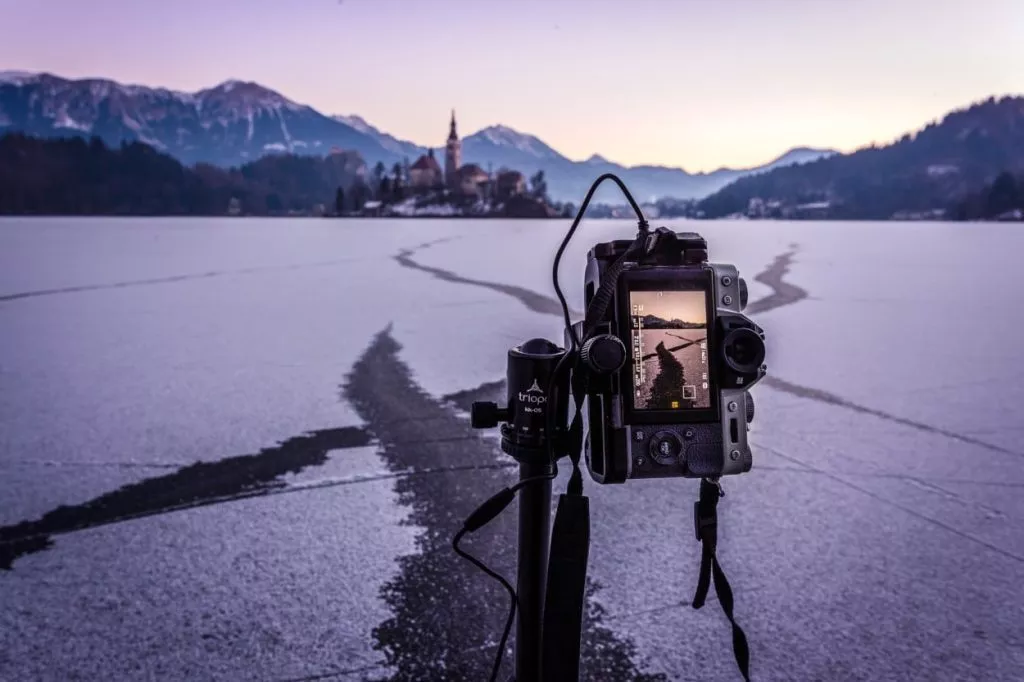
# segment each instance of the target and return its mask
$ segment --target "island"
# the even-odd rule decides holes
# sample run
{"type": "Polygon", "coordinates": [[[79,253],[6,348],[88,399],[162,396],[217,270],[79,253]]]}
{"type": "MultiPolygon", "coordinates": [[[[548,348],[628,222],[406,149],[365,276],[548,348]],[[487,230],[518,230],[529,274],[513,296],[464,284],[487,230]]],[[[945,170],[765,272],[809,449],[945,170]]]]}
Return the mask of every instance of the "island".
{"type": "Polygon", "coordinates": [[[291,216],[425,218],[555,218],[575,215],[573,204],[551,202],[543,169],[528,178],[515,169],[485,170],[475,164],[461,164],[461,149],[453,112],[443,170],[430,149],[414,162],[395,163],[389,171],[380,161],[371,170],[358,151],[333,147],[326,155],[303,155],[278,151],[236,167],[224,168],[203,162],[189,166],[150,144],[134,140],[111,144],[94,135],[87,139],[77,135],[39,137],[13,131],[0,137],[0,215],[291,216]]]}
{"type": "MultiPolygon", "coordinates": [[[[333,210],[325,214],[329,217],[391,217],[548,218],[571,217],[576,209],[572,204],[553,203],[549,197],[543,169],[528,179],[518,170],[503,167],[495,171],[472,163],[462,164],[461,140],[458,135],[456,117],[453,109],[445,147],[443,168],[431,147],[412,163],[395,163],[390,170],[381,162],[377,163],[368,177],[361,173],[348,188],[339,187],[336,192],[333,210]]],[[[345,153],[339,149],[331,153],[345,153]]]]}

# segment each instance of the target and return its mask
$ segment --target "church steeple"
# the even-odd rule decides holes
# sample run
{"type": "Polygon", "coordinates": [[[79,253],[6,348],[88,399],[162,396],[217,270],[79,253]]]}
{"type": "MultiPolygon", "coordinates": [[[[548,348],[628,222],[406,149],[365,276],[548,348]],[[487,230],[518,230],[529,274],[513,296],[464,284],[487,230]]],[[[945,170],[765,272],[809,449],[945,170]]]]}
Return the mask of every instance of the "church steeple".
{"type": "Polygon", "coordinates": [[[458,188],[458,173],[461,166],[461,142],[458,137],[456,126],[455,110],[452,109],[450,125],[450,130],[446,145],[445,164],[445,176],[446,184],[450,189],[455,190],[458,188]]]}
{"type": "Polygon", "coordinates": [[[456,110],[452,109],[450,125],[450,132],[448,137],[448,141],[457,140],[458,138],[456,127],[456,122],[455,111],[456,110]]]}

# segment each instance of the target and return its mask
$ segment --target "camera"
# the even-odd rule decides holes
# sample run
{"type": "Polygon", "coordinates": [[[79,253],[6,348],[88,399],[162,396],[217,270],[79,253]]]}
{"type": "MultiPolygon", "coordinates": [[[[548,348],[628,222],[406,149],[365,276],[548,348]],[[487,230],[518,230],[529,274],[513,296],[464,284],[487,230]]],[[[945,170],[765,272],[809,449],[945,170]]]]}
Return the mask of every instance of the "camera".
{"type": "Polygon", "coordinates": [[[618,177],[606,172],[592,184],[556,254],[551,274],[564,319],[564,348],[542,338],[531,339],[508,350],[505,408],[493,402],[473,402],[470,418],[473,428],[500,428],[502,450],[520,463],[520,481],[487,499],[466,520],[452,541],[455,551],[499,581],[510,594],[511,606],[489,680],[495,681],[517,606],[516,679],[578,680],[590,535],[589,499],[583,495],[581,450],[592,478],[602,484],[622,483],[630,479],[677,477],[701,478],[699,499],[694,504],[694,533],[702,545],[701,567],[692,607],[702,608],[712,581],[732,628],[733,652],[744,679],[750,679],[747,638],[732,616],[732,591],[716,557],[718,500],[723,494],[719,477],[749,471],[753,462],[746,434],[755,410],[748,390],[765,376],[765,333],[744,314],[749,291],[734,265],[708,263],[707,243],[699,234],[659,228],[652,231],[638,204],[618,177]],[[597,243],[588,253],[584,283],[585,316],[574,324],[558,279],[559,263],[598,186],[607,179],[617,183],[639,220],[636,239],[597,243]],[[518,590],[459,547],[460,538],[492,521],[519,493],[520,501],[518,590]],[[572,472],[550,528],[551,484],[562,456],[571,460],[572,472]]]}
{"type": "Polygon", "coordinates": [[[592,478],[599,483],[622,483],[629,479],[675,477],[710,478],[750,471],[753,461],[746,434],[754,413],[754,402],[747,391],[765,375],[765,332],[741,312],[747,304],[748,290],[734,265],[708,263],[707,243],[699,234],[659,229],[649,234],[644,249],[636,249],[631,241],[600,242],[589,251],[583,288],[587,308],[604,293],[605,305],[595,306],[601,317],[576,324],[573,330],[583,340],[576,372],[586,373],[584,457],[592,478]]]}

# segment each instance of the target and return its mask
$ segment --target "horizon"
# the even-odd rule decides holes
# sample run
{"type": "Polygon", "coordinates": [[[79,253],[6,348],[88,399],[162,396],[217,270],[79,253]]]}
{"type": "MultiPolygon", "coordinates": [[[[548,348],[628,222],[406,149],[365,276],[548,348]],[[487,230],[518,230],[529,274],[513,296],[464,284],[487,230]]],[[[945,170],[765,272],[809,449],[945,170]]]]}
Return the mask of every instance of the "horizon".
{"type": "Polygon", "coordinates": [[[195,0],[143,7],[125,0],[96,0],[87,6],[68,0],[41,0],[28,6],[0,0],[9,32],[0,45],[0,69],[48,73],[67,79],[95,78],[191,93],[231,80],[257,83],[325,115],[359,116],[384,133],[434,150],[442,146],[450,110],[456,110],[462,135],[498,124],[537,138],[571,160],[583,161],[595,155],[626,166],[663,166],[698,173],[759,167],[795,148],[832,149],[842,153],[890,142],[979,101],[1024,93],[1024,53],[1015,47],[1014,26],[1024,22],[1024,7],[1012,0],[989,0],[967,6],[956,2],[904,3],[896,8],[880,0],[841,4],[796,0],[663,3],[651,0],[624,3],[595,0],[580,14],[581,2],[544,3],[524,0],[513,8],[451,0],[395,5],[398,0],[320,0],[299,10],[268,0],[227,0],[214,6],[195,0]],[[640,20],[642,28],[634,35],[621,29],[640,20]]]}
{"type": "MultiPolygon", "coordinates": [[[[330,118],[337,117],[357,118],[382,133],[392,135],[403,142],[408,142],[444,155],[444,142],[431,145],[420,141],[403,139],[384,129],[359,114],[343,114],[320,111],[306,103],[294,100],[285,93],[265,84],[233,78],[193,90],[178,90],[154,84],[124,82],[101,76],[86,76],[70,78],[60,74],[47,71],[32,71],[21,69],[0,69],[0,80],[4,77],[27,77],[49,76],[73,82],[80,81],[100,81],[113,83],[125,87],[139,87],[157,91],[161,90],[181,95],[193,96],[207,90],[211,90],[231,84],[254,85],[264,88],[300,106],[310,106],[319,113],[330,118]]],[[[595,151],[583,158],[574,158],[564,153],[554,145],[530,133],[501,122],[496,122],[474,130],[466,135],[460,128],[459,138],[463,140],[488,130],[505,129],[520,135],[533,137],[571,161],[579,163],[598,157],[602,160],[629,168],[654,167],[681,169],[693,175],[710,174],[718,171],[745,170],[767,165],[793,152],[805,149],[834,152],[838,150],[825,150],[803,146],[799,146],[781,150],[769,158],[747,167],[735,167],[721,166],[707,170],[692,171],[685,167],[660,164],[642,164],[630,165],[611,158],[599,151],[595,151]]],[[[958,108],[964,109],[979,103],[973,102],[958,108]]],[[[933,120],[939,120],[950,112],[946,112],[933,120]]]]}

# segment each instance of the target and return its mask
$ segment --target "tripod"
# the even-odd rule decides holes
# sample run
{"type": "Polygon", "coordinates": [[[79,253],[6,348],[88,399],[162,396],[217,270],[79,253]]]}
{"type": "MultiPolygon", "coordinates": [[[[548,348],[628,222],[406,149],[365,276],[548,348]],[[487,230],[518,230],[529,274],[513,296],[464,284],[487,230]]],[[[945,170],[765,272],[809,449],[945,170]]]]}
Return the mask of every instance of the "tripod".
{"type": "Polygon", "coordinates": [[[507,380],[508,402],[505,409],[492,402],[474,402],[471,414],[473,428],[491,428],[501,423],[501,449],[519,463],[519,482],[484,503],[466,524],[473,529],[481,527],[509,504],[518,491],[519,503],[516,642],[515,649],[516,682],[567,681],[578,677],[580,636],[589,536],[589,508],[582,489],[577,457],[572,457],[573,469],[569,495],[561,495],[553,529],[551,521],[552,482],[557,472],[556,461],[565,448],[565,428],[559,425],[566,416],[569,394],[567,377],[558,370],[567,352],[546,339],[533,339],[510,349],[507,380]]]}
{"type": "MultiPolygon", "coordinates": [[[[542,666],[544,610],[546,593],[551,535],[551,501],[552,483],[550,478],[535,481],[521,489],[518,498],[519,509],[517,590],[519,605],[516,627],[515,656],[516,682],[540,681],[543,677],[542,666]]],[[[554,462],[521,460],[519,464],[520,481],[556,474],[554,462]]]]}

